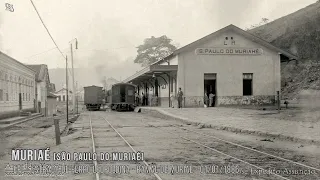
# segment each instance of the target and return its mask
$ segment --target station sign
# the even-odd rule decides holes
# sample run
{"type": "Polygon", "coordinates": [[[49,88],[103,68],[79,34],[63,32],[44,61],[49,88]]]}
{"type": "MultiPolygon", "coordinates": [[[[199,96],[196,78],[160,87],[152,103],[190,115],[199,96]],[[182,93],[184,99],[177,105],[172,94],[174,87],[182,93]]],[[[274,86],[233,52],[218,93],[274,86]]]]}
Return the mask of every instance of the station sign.
{"type": "Polygon", "coordinates": [[[195,51],[196,54],[199,55],[261,55],[263,52],[264,51],[260,48],[197,48],[195,51]]]}

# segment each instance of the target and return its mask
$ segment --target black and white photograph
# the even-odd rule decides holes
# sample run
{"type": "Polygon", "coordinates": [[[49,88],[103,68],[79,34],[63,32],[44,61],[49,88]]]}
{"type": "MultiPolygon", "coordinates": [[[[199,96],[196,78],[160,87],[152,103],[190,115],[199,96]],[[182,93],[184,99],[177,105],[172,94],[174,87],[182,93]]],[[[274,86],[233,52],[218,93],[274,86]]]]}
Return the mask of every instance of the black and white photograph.
{"type": "Polygon", "coordinates": [[[320,180],[320,0],[90,0],[0,0],[0,90],[0,180],[40,180],[44,179],[63,180],[265,180],[320,180]]]}

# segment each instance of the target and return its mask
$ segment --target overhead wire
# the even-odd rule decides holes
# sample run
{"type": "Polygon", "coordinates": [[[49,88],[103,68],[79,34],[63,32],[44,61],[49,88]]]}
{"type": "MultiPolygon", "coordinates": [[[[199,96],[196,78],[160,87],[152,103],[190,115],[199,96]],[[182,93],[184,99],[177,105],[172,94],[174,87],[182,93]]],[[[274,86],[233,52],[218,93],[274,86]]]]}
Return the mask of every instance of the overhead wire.
{"type": "MultiPolygon", "coordinates": [[[[106,51],[119,49],[123,49],[136,48],[135,46],[132,46],[128,47],[121,47],[115,48],[99,49],[81,49],[79,50],[78,48],[77,52],[88,51],[106,51]]],[[[53,50],[58,48],[56,47],[49,49],[39,53],[31,55],[27,57],[24,58],[29,58],[40,55],[53,50]]],[[[67,53],[71,51],[63,51],[63,52],[67,53]]],[[[65,49],[68,50],[69,50],[69,48],[65,49]]]]}
{"type": "MultiPolygon", "coordinates": [[[[39,55],[52,50],[54,49],[58,49],[58,50],[62,56],[64,60],[65,59],[66,59],[65,55],[62,53],[61,49],[60,49],[50,33],[48,29],[44,23],[44,22],[41,17],[35,5],[32,0],[29,1],[32,3],[32,4],[38,16],[46,30],[51,39],[55,45],[57,47],[53,48],[49,49],[51,50],[47,50],[41,53],[36,54],[31,56],[29,56],[29,58],[34,56],[39,55]]],[[[69,75],[68,77],[72,75],[72,74],[69,68],[68,69],[69,75]]]]}
{"type": "Polygon", "coordinates": [[[61,54],[64,60],[66,58],[60,49],[50,33],[48,29],[44,23],[44,22],[41,17],[35,5],[32,0],[29,1],[32,3],[32,4],[40,20],[45,28],[51,39],[55,45],[57,49],[58,49],[61,54]]]}
{"type": "Polygon", "coordinates": [[[36,56],[40,55],[53,50],[58,49],[55,47],[44,51],[43,52],[31,55],[32,56],[25,57],[26,59],[36,56]]]}

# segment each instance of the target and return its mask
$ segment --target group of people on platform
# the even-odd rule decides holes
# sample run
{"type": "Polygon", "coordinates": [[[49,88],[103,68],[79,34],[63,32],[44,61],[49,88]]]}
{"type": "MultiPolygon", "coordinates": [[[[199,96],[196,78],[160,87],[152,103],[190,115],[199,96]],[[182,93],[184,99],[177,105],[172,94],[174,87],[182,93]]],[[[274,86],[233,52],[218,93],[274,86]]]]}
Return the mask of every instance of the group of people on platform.
{"type": "MultiPolygon", "coordinates": [[[[212,92],[211,91],[209,95],[207,95],[207,92],[205,92],[204,97],[204,107],[214,107],[215,105],[215,94],[212,92]]],[[[149,97],[143,93],[141,93],[140,97],[139,95],[136,91],[135,95],[135,99],[136,103],[137,104],[141,106],[145,106],[149,105],[148,100],[149,102],[149,97]]],[[[182,108],[183,94],[183,93],[180,87],[177,93],[178,108],[182,108]]],[[[174,108],[174,103],[176,99],[174,95],[171,92],[170,100],[172,104],[171,107],[174,108]]]]}
{"type": "MultiPolygon", "coordinates": [[[[140,105],[141,106],[145,106],[149,105],[149,97],[143,93],[141,93],[140,97],[139,95],[136,91],[135,96],[135,100],[136,104],[140,105]]],[[[183,93],[180,87],[177,93],[178,108],[182,108],[183,93]]],[[[175,97],[172,93],[170,97],[170,98],[172,105],[171,107],[174,108],[174,103],[172,102],[175,102],[175,97]]]]}
{"type": "Polygon", "coordinates": [[[140,105],[141,106],[145,106],[149,103],[146,102],[148,102],[148,98],[147,95],[146,95],[142,92],[141,96],[139,96],[139,95],[136,91],[135,96],[135,100],[136,104],[140,105]]]}

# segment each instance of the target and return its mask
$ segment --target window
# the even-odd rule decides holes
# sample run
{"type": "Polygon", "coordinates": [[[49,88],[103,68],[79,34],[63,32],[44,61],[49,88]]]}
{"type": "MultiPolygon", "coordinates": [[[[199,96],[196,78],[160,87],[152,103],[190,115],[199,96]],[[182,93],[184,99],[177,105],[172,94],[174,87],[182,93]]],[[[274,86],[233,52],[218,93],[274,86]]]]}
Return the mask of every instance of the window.
{"type": "Polygon", "coordinates": [[[66,101],[65,96],[64,94],[63,97],[63,101],[66,101]]]}
{"type": "Polygon", "coordinates": [[[128,90],[128,96],[132,96],[134,94],[133,91],[134,90],[128,90]]]}
{"type": "Polygon", "coordinates": [[[251,73],[244,73],[243,76],[243,96],[251,96],[252,94],[252,84],[253,74],[251,73]]]}
{"type": "Polygon", "coordinates": [[[6,95],[6,101],[9,101],[9,96],[7,92],[6,95]]]}

